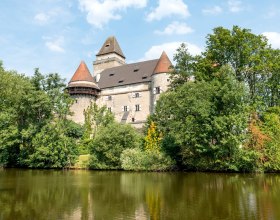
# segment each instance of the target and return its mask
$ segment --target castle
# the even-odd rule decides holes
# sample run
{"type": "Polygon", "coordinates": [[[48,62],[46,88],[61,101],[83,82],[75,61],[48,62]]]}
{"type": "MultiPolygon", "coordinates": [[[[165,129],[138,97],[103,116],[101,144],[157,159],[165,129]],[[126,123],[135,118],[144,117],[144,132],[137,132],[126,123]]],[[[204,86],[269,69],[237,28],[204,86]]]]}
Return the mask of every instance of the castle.
{"type": "Polygon", "coordinates": [[[141,62],[126,64],[124,55],[115,37],[113,36],[107,39],[96,56],[96,61],[93,62],[93,75],[91,75],[89,70],[85,63],[82,61],[68,84],[67,89],[71,97],[76,99],[70,109],[73,113],[71,119],[78,123],[84,123],[84,110],[89,106],[91,102],[95,102],[99,106],[107,106],[108,110],[114,114],[117,121],[124,123],[129,123],[137,128],[141,128],[144,124],[148,115],[152,113],[155,109],[156,102],[162,92],[166,91],[169,83],[169,74],[171,63],[166,53],[164,51],[159,59],[149,60],[141,62]]]}

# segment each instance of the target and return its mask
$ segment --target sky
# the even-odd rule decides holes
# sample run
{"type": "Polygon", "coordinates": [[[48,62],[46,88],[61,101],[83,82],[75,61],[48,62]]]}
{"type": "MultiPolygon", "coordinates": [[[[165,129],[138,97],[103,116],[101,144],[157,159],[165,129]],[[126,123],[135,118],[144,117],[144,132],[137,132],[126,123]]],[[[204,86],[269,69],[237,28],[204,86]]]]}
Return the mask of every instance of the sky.
{"type": "Polygon", "coordinates": [[[267,37],[273,48],[280,48],[280,0],[148,0],[0,0],[0,58],[3,62],[4,68],[8,70],[15,70],[28,76],[32,76],[35,68],[39,68],[41,73],[45,74],[52,73],[59,73],[68,82],[82,60],[86,62],[89,69],[93,74],[92,62],[106,39],[112,35],[116,37],[126,58],[127,63],[159,58],[164,49],[172,61],[175,52],[181,43],[186,43],[190,54],[200,54],[204,49],[207,35],[212,33],[214,28],[220,26],[230,29],[235,25],[249,29],[255,34],[262,34],[267,37]]]}

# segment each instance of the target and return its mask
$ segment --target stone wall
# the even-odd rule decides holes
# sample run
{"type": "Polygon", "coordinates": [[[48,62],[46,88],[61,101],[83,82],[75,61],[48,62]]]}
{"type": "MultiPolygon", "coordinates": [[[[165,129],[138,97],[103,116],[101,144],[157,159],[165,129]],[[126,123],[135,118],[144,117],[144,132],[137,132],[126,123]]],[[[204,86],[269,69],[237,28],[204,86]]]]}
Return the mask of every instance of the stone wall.
{"type": "Polygon", "coordinates": [[[133,84],[134,85],[120,86],[111,88],[103,89],[100,98],[96,101],[99,106],[105,105],[114,113],[115,117],[118,122],[126,123],[130,123],[136,127],[142,127],[143,123],[145,123],[147,117],[150,113],[151,108],[150,103],[151,94],[150,91],[150,82],[145,82],[147,83],[133,84]]]}
{"type": "Polygon", "coordinates": [[[95,98],[91,96],[81,95],[74,95],[70,96],[74,99],[74,102],[70,108],[70,111],[74,114],[71,116],[69,116],[69,119],[73,120],[75,122],[80,124],[84,124],[84,111],[90,104],[90,103],[95,101],[95,98]]]}

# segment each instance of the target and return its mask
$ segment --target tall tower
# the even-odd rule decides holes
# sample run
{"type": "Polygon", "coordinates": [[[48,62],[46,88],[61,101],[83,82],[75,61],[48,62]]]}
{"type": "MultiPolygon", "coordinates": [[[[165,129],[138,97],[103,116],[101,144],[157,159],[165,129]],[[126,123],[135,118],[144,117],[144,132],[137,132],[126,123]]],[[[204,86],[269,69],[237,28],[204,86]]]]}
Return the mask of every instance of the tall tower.
{"type": "Polygon", "coordinates": [[[151,105],[151,111],[154,112],[156,103],[161,93],[167,91],[169,83],[169,75],[172,64],[167,55],[165,52],[164,50],[161,55],[153,72],[152,77],[152,91],[150,107],[151,105]]]}
{"type": "Polygon", "coordinates": [[[96,61],[93,62],[94,75],[97,79],[98,82],[98,74],[102,72],[105,69],[113,67],[120,66],[125,64],[125,57],[115,37],[113,36],[107,38],[100,50],[97,54],[96,57],[96,61]]]}
{"type": "Polygon", "coordinates": [[[74,100],[74,102],[70,109],[73,114],[70,118],[75,122],[78,123],[83,124],[84,122],[84,110],[89,106],[91,102],[96,101],[96,99],[100,90],[98,86],[97,86],[84,61],[81,61],[80,65],[79,66],[68,84],[68,85],[67,89],[70,95],[74,100]]]}

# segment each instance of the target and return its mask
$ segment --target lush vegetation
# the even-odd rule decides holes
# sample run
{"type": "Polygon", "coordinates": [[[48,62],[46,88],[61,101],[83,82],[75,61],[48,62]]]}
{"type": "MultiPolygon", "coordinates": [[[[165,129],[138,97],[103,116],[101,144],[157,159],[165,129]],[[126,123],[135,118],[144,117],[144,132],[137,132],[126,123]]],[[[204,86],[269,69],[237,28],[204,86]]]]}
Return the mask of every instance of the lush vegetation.
{"type": "Polygon", "coordinates": [[[42,75],[37,68],[33,77],[29,78],[12,71],[7,71],[0,64],[0,166],[8,167],[55,168],[73,167],[79,154],[90,160],[79,162],[93,169],[113,169],[158,171],[175,169],[208,171],[267,172],[280,171],[280,50],[272,49],[264,36],[254,34],[249,30],[235,26],[230,30],[220,27],[216,28],[207,36],[205,52],[198,56],[190,55],[186,45],[182,44],[175,56],[176,63],[171,72],[171,83],[168,91],[160,96],[154,114],[150,116],[142,135],[130,126],[115,122],[113,115],[104,107],[98,107],[94,102],[85,112],[85,124],[81,126],[67,119],[70,114],[71,98],[64,92],[65,86],[64,81],[56,74],[42,75]]]}
{"type": "Polygon", "coordinates": [[[162,149],[167,151],[168,155],[176,159],[178,165],[181,169],[192,170],[241,171],[279,171],[280,135],[280,128],[279,124],[280,114],[280,51],[271,48],[266,39],[260,35],[255,35],[249,30],[235,26],[230,30],[220,27],[214,29],[214,33],[207,36],[205,52],[199,56],[191,56],[188,52],[186,45],[182,45],[177,51],[175,58],[176,64],[173,69],[171,77],[172,81],[168,92],[162,95],[156,106],[156,112],[152,117],[163,137],[162,149]]]}
{"type": "Polygon", "coordinates": [[[37,68],[33,77],[28,78],[13,71],[5,71],[1,63],[0,68],[0,92],[1,90],[0,103],[0,166],[9,167],[55,168],[61,168],[68,167],[74,164],[78,149],[76,142],[79,135],[77,132],[77,126],[81,130],[81,126],[77,125],[66,118],[70,113],[69,108],[71,104],[71,98],[62,90],[66,87],[58,74],[50,74],[43,76],[37,68]]]}

